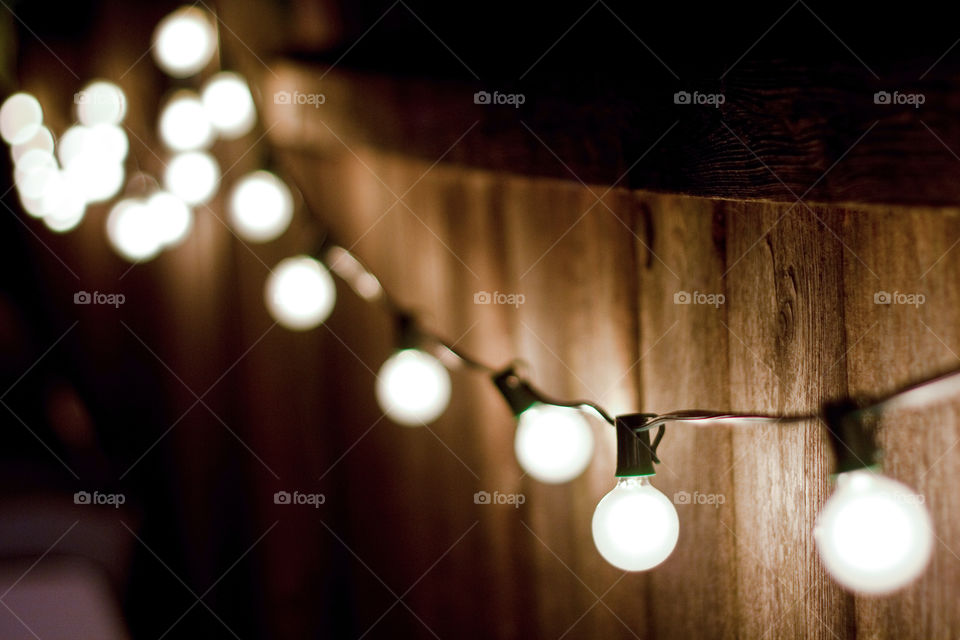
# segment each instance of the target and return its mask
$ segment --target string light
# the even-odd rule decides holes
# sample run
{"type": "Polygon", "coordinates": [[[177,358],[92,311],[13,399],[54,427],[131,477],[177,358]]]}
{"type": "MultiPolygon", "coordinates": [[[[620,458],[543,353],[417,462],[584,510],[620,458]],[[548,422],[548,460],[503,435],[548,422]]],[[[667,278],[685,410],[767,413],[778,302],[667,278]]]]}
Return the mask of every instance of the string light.
{"type": "MultiPolygon", "coordinates": [[[[599,553],[612,565],[626,571],[650,570],[669,558],[679,539],[679,519],[673,503],[650,483],[666,424],[787,424],[823,419],[836,457],[837,489],[821,510],[812,535],[827,572],[843,587],[866,594],[888,593],[914,581],[929,563],[933,547],[932,521],[921,496],[904,485],[881,475],[874,435],[880,415],[890,409],[919,408],[960,390],[960,370],[897,391],[883,398],[829,404],[819,413],[804,415],[746,415],[698,411],[610,416],[602,407],[587,401],[568,402],[549,398],[518,373],[516,363],[502,370],[483,363],[424,327],[388,295],[377,278],[356,256],[326,237],[315,257],[300,254],[280,261],[265,281],[266,309],[279,324],[299,332],[317,327],[331,315],[337,298],[331,270],[364,300],[381,305],[397,319],[400,329],[397,349],[382,366],[376,384],[376,397],[385,414],[400,425],[422,425],[437,419],[447,409],[452,392],[448,367],[464,366],[490,376],[517,420],[514,450],[521,468],[536,480],[549,483],[568,482],[584,472],[594,454],[593,428],[587,416],[597,417],[615,428],[617,439],[616,485],[599,501],[592,518],[592,536],[599,553]]],[[[56,233],[74,228],[83,218],[88,203],[113,199],[123,184],[129,142],[120,126],[127,110],[126,96],[117,85],[101,79],[88,84],[76,97],[77,120],[55,144],[53,132],[43,126],[43,110],[35,97],[23,92],[10,96],[0,107],[0,136],[11,146],[15,184],[24,209],[56,233]]],[[[240,74],[221,71],[210,78],[199,95],[191,91],[176,92],[160,115],[158,126],[163,142],[175,152],[163,174],[165,191],[153,187],[145,197],[123,199],[114,205],[107,216],[107,239],[120,255],[131,261],[147,260],[185,239],[193,224],[192,206],[207,203],[219,189],[220,168],[213,156],[202,151],[217,137],[228,139],[248,134],[258,119],[249,86],[240,74]]],[[[272,172],[256,171],[236,182],[227,203],[231,224],[241,238],[262,243],[274,239],[289,227],[294,210],[290,188],[272,172]]],[[[183,7],[164,18],[155,30],[153,54],[159,66],[173,77],[184,78],[203,71],[217,53],[217,32],[212,15],[195,7],[183,7]]]]}

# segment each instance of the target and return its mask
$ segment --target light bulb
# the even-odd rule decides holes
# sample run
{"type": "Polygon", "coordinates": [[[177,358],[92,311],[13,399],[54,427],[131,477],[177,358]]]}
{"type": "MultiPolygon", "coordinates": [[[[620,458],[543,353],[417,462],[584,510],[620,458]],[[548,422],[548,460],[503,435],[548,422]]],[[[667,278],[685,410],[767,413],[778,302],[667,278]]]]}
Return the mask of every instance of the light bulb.
{"type": "Polygon", "coordinates": [[[217,48],[217,33],[208,13],[193,6],[184,6],[166,16],[157,26],[154,32],[154,44],[152,51],[155,61],[168,74],[177,78],[187,77],[198,73],[209,63],[217,48]]]}
{"type": "Polygon", "coordinates": [[[289,225],[293,215],[293,199],[287,186],[275,175],[266,171],[257,171],[241,178],[233,188],[230,196],[228,209],[232,225],[240,236],[247,240],[255,242],[267,242],[277,237],[285,231],[289,225]]]}
{"type": "Polygon", "coordinates": [[[646,476],[618,478],[615,488],[605,495],[597,506],[592,519],[592,532],[595,545],[605,560],[617,568],[627,571],[640,571],[650,569],[660,564],[671,554],[677,543],[679,531],[679,521],[675,507],[663,493],[651,485],[646,476]]]}
{"type": "Polygon", "coordinates": [[[106,81],[96,81],[89,84],[82,90],[75,95],[76,108],[78,120],[84,125],[92,126],[98,124],[118,125],[125,117],[127,105],[125,94],[117,85],[106,81]]]}
{"type": "Polygon", "coordinates": [[[160,137],[166,146],[176,151],[183,151],[207,148],[214,140],[214,131],[200,97],[193,92],[184,90],[176,93],[165,105],[160,115],[159,122],[159,129],[160,137]]]}
{"type": "Polygon", "coordinates": [[[107,238],[117,253],[130,262],[145,261],[157,255],[162,247],[155,225],[155,219],[145,202],[132,199],[125,199],[116,204],[107,216],[107,238]]]}
{"type": "Polygon", "coordinates": [[[561,483],[569,481],[581,474],[588,465],[592,457],[594,444],[592,430],[583,413],[576,408],[537,403],[519,414],[515,442],[515,453],[523,470],[539,481],[549,483],[561,483]]]}
{"type": "Polygon", "coordinates": [[[318,326],[328,318],[333,309],[336,297],[336,290],[334,282],[328,270],[318,261],[308,256],[302,255],[286,258],[278,264],[267,279],[265,290],[265,302],[269,312],[277,322],[289,329],[296,330],[307,330],[318,326]]]}
{"type": "Polygon", "coordinates": [[[231,72],[220,72],[209,80],[202,91],[202,100],[208,119],[221,136],[228,139],[233,139],[243,136],[251,130],[256,121],[256,109],[248,85],[241,75],[231,72]]]}
{"type": "Polygon", "coordinates": [[[381,408],[390,419],[405,426],[419,426],[436,420],[448,406],[451,393],[451,384],[448,371],[438,359],[418,349],[404,349],[394,354],[384,363],[379,372],[376,387],[376,397],[381,408]]]}
{"type": "Polygon", "coordinates": [[[193,212],[185,202],[176,196],[166,191],[157,191],[147,199],[146,204],[152,218],[152,224],[160,244],[165,247],[175,246],[184,240],[191,230],[193,223],[193,212]]]}
{"type": "Polygon", "coordinates": [[[52,154],[54,150],[54,140],[51,132],[46,126],[40,126],[35,133],[28,141],[11,146],[11,156],[15,163],[19,162],[20,158],[28,151],[36,149],[52,154]]]}
{"type": "Polygon", "coordinates": [[[0,108],[0,135],[8,144],[13,145],[25,143],[33,137],[42,124],[43,114],[39,101],[33,96],[27,93],[20,92],[12,95],[5,100],[0,108]]]}
{"type": "Polygon", "coordinates": [[[916,494],[908,487],[873,471],[862,469],[840,474],[837,479],[837,490],[825,504],[817,520],[814,536],[820,556],[828,572],[842,585],[850,589],[868,594],[883,594],[901,588],[919,576],[927,565],[933,549],[932,523],[921,496],[916,494]]]}
{"type": "Polygon", "coordinates": [[[164,175],[164,184],[165,188],[188,204],[192,205],[203,204],[210,200],[216,192],[220,182],[220,169],[215,159],[209,153],[197,151],[179,153],[171,159],[166,168],[164,175]]]}

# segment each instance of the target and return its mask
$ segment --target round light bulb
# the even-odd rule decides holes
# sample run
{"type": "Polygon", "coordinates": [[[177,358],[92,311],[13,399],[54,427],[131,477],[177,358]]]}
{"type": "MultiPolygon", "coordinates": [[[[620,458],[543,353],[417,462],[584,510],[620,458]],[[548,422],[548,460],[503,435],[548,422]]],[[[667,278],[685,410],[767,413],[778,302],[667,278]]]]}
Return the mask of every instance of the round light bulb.
{"type": "Polygon", "coordinates": [[[200,97],[190,91],[179,91],[165,105],[160,115],[159,122],[159,129],[160,137],[166,146],[176,151],[183,151],[206,148],[214,141],[214,131],[200,97]]]}
{"type": "Polygon", "coordinates": [[[328,318],[333,309],[336,297],[336,290],[334,281],[328,270],[318,261],[308,256],[302,255],[284,259],[275,268],[267,279],[265,290],[265,301],[269,312],[277,322],[289,329],[296,330],[307,330],[318,326],[328,318]]]}
{"type": "Polygon", "coordinates": [[[256,121],[256,109],[248,85],[241,75],[231,72],[220,72],[211,78],[202,90],[202,100],[208,119],[222,138],[233,139],[243,136],[251,130],[256,121]]]}
{"type": "Polygon", "coordinates": [[[663,493],[651,485],[647,477],[618,478],[615,488],[605,495],[597,505],[592,521],[592,532],[595,545],[605,560],[617,568],[627,571],[640,571],[650,569],[660,564],[671,554],[677,543],[679,531],[679,521],[675,507],[663,493]]]}
{"type": "Polygon", "coordinates": [[[92,126],[98,124],[118,125],[126,115],[127,102],[124,92],[115,84],[105,81],[96,81],[89,84],[75,95],[76,108],[78,120],[84,125],[92,126]]]}
{"type": "Polygon", "coordinates": [[[5,100],[0,108],[0,136],[10,145],[22,144],[28,141],[35,135],[42,124],[43,114],[39,101],[33,96],[27,93],[20,92],[12,95],[5,100]]]}
{"type": "Polygon", "coordinates": [[[826,503],[817,519],[814,536],[820,556],[828,572],[844,587],[867,594],[883,594],[899,589],[918,577],[927,565],[933,549],[932,521],[923,503],[923,496],[915,494],[909,487],[870,470],[863,469],[840,474],[837,479],[837,490],[826,503]]]}
{"type": "Polygon", "coordinates": [[[289,188],[275,175],[266,171],[258,171],[242,177],[234,187],[231,193],[228,207],[231,223],[241,237],[252,242],[267,242],[277,237],[285,231],[289,225],[293,215],[293,201],[289,188]]]}
{"type": "Polygon", "coordinates": [[[159,253],[162,246],[156,231],[155,219],[145,202],[137,200],[125,199],[116,204],[107,216],[107,235],[111,245],[120,256],[131,262],[135,262],[149,260],[159,253]]]}
{"type": "Polygon", "coordinates": [[[166,168],[164,175],[164,184],[165,188],[188,204],[192,205],[203,204],[210,200],[216,192],[220,182],[220,169],[215,159],[208,153],[196,151],[179,153],[171,159],[166,168]]]}
{"type": "Polygon", "coordinates": [[[54,140],[51,132],[46,126],[40,126],[32,137],[28,140],[20,144],[13,145],[11,148],[11,156],[16,164],[26,152],[36,149],[52,154],[54,150],[54,140]]]}
{"type": "Polygon", "coordinates": [[[576,408],[537,403],[520,414],[515,439],[515,453],[523,470],[539,481],[549,483],[561,483],[570,481],[584,471],[592,458],[594,443],[592,430],[583,413],[576,408]]]}
{"type": "Polygon", "coordinates": [[[379,372],[376,387],[376,397],[381,408],[390,419],[405,426],[419,426],[436,420],[448,406],[451,393],[451,384],[448,371],[438,359],[418,349],[404,349],[394,354],[384,363],[379,372]]]}
{"type": "Polygon", "coordinates": [[[168,74],[177,78],[187,77],[198,73],[209,63],[217,48],[217,33],[208,12],[193,6],[184,6],[166,16],[157,26],[154,32],[154,44],[152,51],[155,61],[168,74]]]}
{"type": "Polygon", "coordinates": [[[146,205],[153,220],[152,225],[156,233],[161,246],[168,247],[177,245],[184,240],[191,230],[193,223],[193,212],[185,202],[176,196],[166,191],[157,191],[147,199],[146,205]]]}

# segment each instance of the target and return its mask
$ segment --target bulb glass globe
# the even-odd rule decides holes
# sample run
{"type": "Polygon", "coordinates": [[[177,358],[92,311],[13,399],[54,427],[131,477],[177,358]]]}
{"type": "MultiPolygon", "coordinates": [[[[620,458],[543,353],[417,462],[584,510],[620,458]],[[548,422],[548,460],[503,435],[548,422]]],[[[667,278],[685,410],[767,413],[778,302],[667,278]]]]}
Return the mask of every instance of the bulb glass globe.
{"type": "Polygon", "coordinates": [[[52,154],[54,150],[54,140],[51,132],[46,126],[40,126],[32,137],[28,140],[20,144],[13,145],[11,148],[11,157],[16,164],[23,156],[28,151],[36,149],[52,154]]]}
{"type": "Polygon", "coordinates": [[[179,91],[165,105],[160,115],[159,122],[159,129],[160,137],[166,146],[176,151],[183,151],[207,148],[214,140],[214,130],[208,118],[207,112],[199,97],[191,91],[179,91]]]}
{"type": "Polygon", "coordinates": [[[593,541],[601,555],[613,566],[626,571],[640,571],[650,569],[660,564],[671,554],[677,543],[679,531],[679,521],[675,507],[664,494],[651,485],[647,476],[618,478],[615,488],[602,498],[595,510],[592,522],[593,541]]]}
{"type": "Polygon", "coordinates": [[[923,497],[904,485],[871,470],[863,469],[840,474],[837,479],[837,490],[824,506],[817,520],[814,536],[820,556],[828,572],[844,587],[867,594],[883,594],[899,589],[915,579],[922,573],[930,558],[933,546],[932,521],[923,503],[923,497]]]}
{"type": "Polygon", "coordinates": [[[436,420],[448,406],[451,393],[451,384],[448,371],[438,359],[418,349],[404,349],[391,356],[380,369],[376,387],[376,397],[381,408],[391,420],[405,426],[419,426],[436,420]]]}
{"type": "Polygon", "coordinates": [[[84,125],[91,126],[98,124],[118,125],[125,117],[127,106],[126,96],[120,87],[110,82],[100,80],[91,83],[75,95],[76,108],[78,120],[84,125]]]}
{"type": "Polygon", "coordinates": [[[594,441],[591,427],[582,412],[576,408],[537,403],[520,414],[515,439],[515,453],[522,468],[537,480],[548,483],[561,483],[569,481],[581,474],[589,464],[593,453],[594,441]]]}
{"type": "Polygon", "coordinates": [[[10,145],[22,144],[30,140],[41,126],[43,119],[43,113],[39,101],[33,96],[27,93],[20,92],[12,95],[5,100],[0,108],[0,136],[10,145]]]}
{"type": "Polygon", "coordinates": [[[243,136],[251,130],[256,121],[256,109],[248,85],[241,75],[230,72],[221,72],[212,77],[202,91],[202,101],[208,119],[222,138],[233,139],[243,136]]]}
{"type": "Polygon", "coordinates": [[[120,256],[131,262],[146,261],[157,255],[162,247],[154,224],[155,220],[146,204],[142,201],[131,199],[125,199],[116,204],[111,210],[107,218],[107,235],[111,245],[120,256]]]}
{"type": "Polygon", "coordinates": [[[172,77],[183,78],[196,74],[210,62],[217,48],[217,33],[209,14],[204,10],[191,6],[184,6],[168,15],[158,24],[154,32],[153,56],[159,67],[172,77]]]}
{"type": "Polygon", "coordinates": [[[275,268],[267,279],[265,290],[265,303],[272,317],[279,323],[288,329],[304,331],[316,327],[328,318],[333,309],[336,297],[336,288],[332,277],[327,269],[318,261],[308,256],[302,255],[284,259],[275,268]]]}
{"type": "Polygon", "coordinates": [[[166,168],[164,175],[164,185],[167,191],[171,192],[189,205],[203,204],[209,201],[216,193],[220,180],[220,169],[215,159],[208,153],[197,151],[179,153],[171,159],[166,168]]]}
{"type": "Polygon", "coordinates": [[[275,239],[288,228],[293,214],[293,201],[289,188],[275,175],[266,171],[257,171],[241,178],[231,192],[228,207],[231,222],[239,235],[247,240],[255,242],[265,242],[275,239]]]}
{"type": "Polygon", "coordinates": [[[166,191],[157,191],[148,198],[146,204],[152,218],[152,225],[156,233],[161,246],[166,247],[175,246],[184,240],[191,230],[193,223],[193,212],[185,202],[176,196],[166,191]]]}

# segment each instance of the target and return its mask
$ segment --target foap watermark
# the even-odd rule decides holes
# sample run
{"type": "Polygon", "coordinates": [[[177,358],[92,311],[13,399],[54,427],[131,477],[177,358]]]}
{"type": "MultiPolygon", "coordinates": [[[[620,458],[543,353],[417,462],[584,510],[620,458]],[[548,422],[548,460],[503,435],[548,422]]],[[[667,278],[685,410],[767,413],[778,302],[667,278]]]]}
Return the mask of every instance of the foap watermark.
{"type": "Polygon", "coordinates": [[[696,490],[692,493],[683,490],[675,492],[673,499],[674,503],[680,505],[686,504],[703,505],[711,505],[717,508],[726,502],[725,494],[719,493],[702,493],[696,490]]]}
{"type": "Polygon", "coordinates": [[[325,104],[326,100],[325,94],[321,93],[305,93],[298,91],[288,92],[290,91],[279,91],[274,93],[274,103],[288,105],[308,105],[318,109],[320,105],[325,104]]]}
{"type": "Polygon", "coordinates": [[[74,293],[74,304],[81,305],[88,305],[90,304],[114,306],[116,308],[125,303],[125,295],[118,293],[104,293],[96,291],[93,292],[79,291],[74,293]]]}
{"type": "Polygon", "coordinates": [[[879,91],[874,93],[873,100],[875,104],[882,105],[906,105],[918,108],[926,102],[925,94],[921,93],[904,93],[897,91],[890,92],[884,91],[879,91]]]}
{"type": "Polygon", "coordinates": [[[687,305],[691,304],[698,305],[708,305],[717,308],[721,305],[725,304],[725,295],[721,293],[707,293],[696,291],[692,292],[684,291],[676,291],[673,296],[674,304],[681,305],[687,305]]]}
{"type": "Polygon", "coordinates": [[[926,299],[924,294],[920,293],[905,293],[896,291],[892,292],[882,291],[878,291],[874,293],[874,304],[881,305],[906,305],[913,306],[917,308],[924,303],[926,299]]]}
{"type": "Polygon", "coordinates": [[[122,493],[102,493],[98,491],[91,492],[85,491],[74,492],[74,503],[78,505],[111,506],[117,509],[126,502],[126,496],[122,493]]]}
{"type": "Polygon", "coordinates": [[[274,493],[274,504],[281,505],[306,505],[318,508],[326,502],[325,495],[321,493],[304,493],[297,491],[292,492],[284,491],[279,491],[274,493]]]}
{"type": "Polygon", "coordinates": [[[524,294],[514,293],[504,293],[497,291],[492,292],[484,291],[479,291],[474,293],[474,304],[481,305],[511,305],[517,307],[525,303],[525,298],[524,294]]]}
{"type": "Polygon", "coordinates": [[[710,106],[718,108],[725,103],[725,95],[721,93],[704,93],[697,91],[690,92],[686,91],[679,91],[674,93],[673,98],[674,104],[681,105],[693,105],[710,106]]]}
{"type": "Polygon", "coordinates": [[[525,94],[519,93],[504,93],[497,91],[490,92],[486,91],[479,91],[473,94],[474,104],[483,105],[508,105],[518,109],[526,101],[525,94]]]}
{"type": "Polygon", "coordinates": [[[475,504],[482,505],[511,505],[516,508],[525,503],[526,499],[524,494],[520,493],[501,493],[495,490],[492,494],[486,491],[478,491],[473,496],[475,504]]]}

